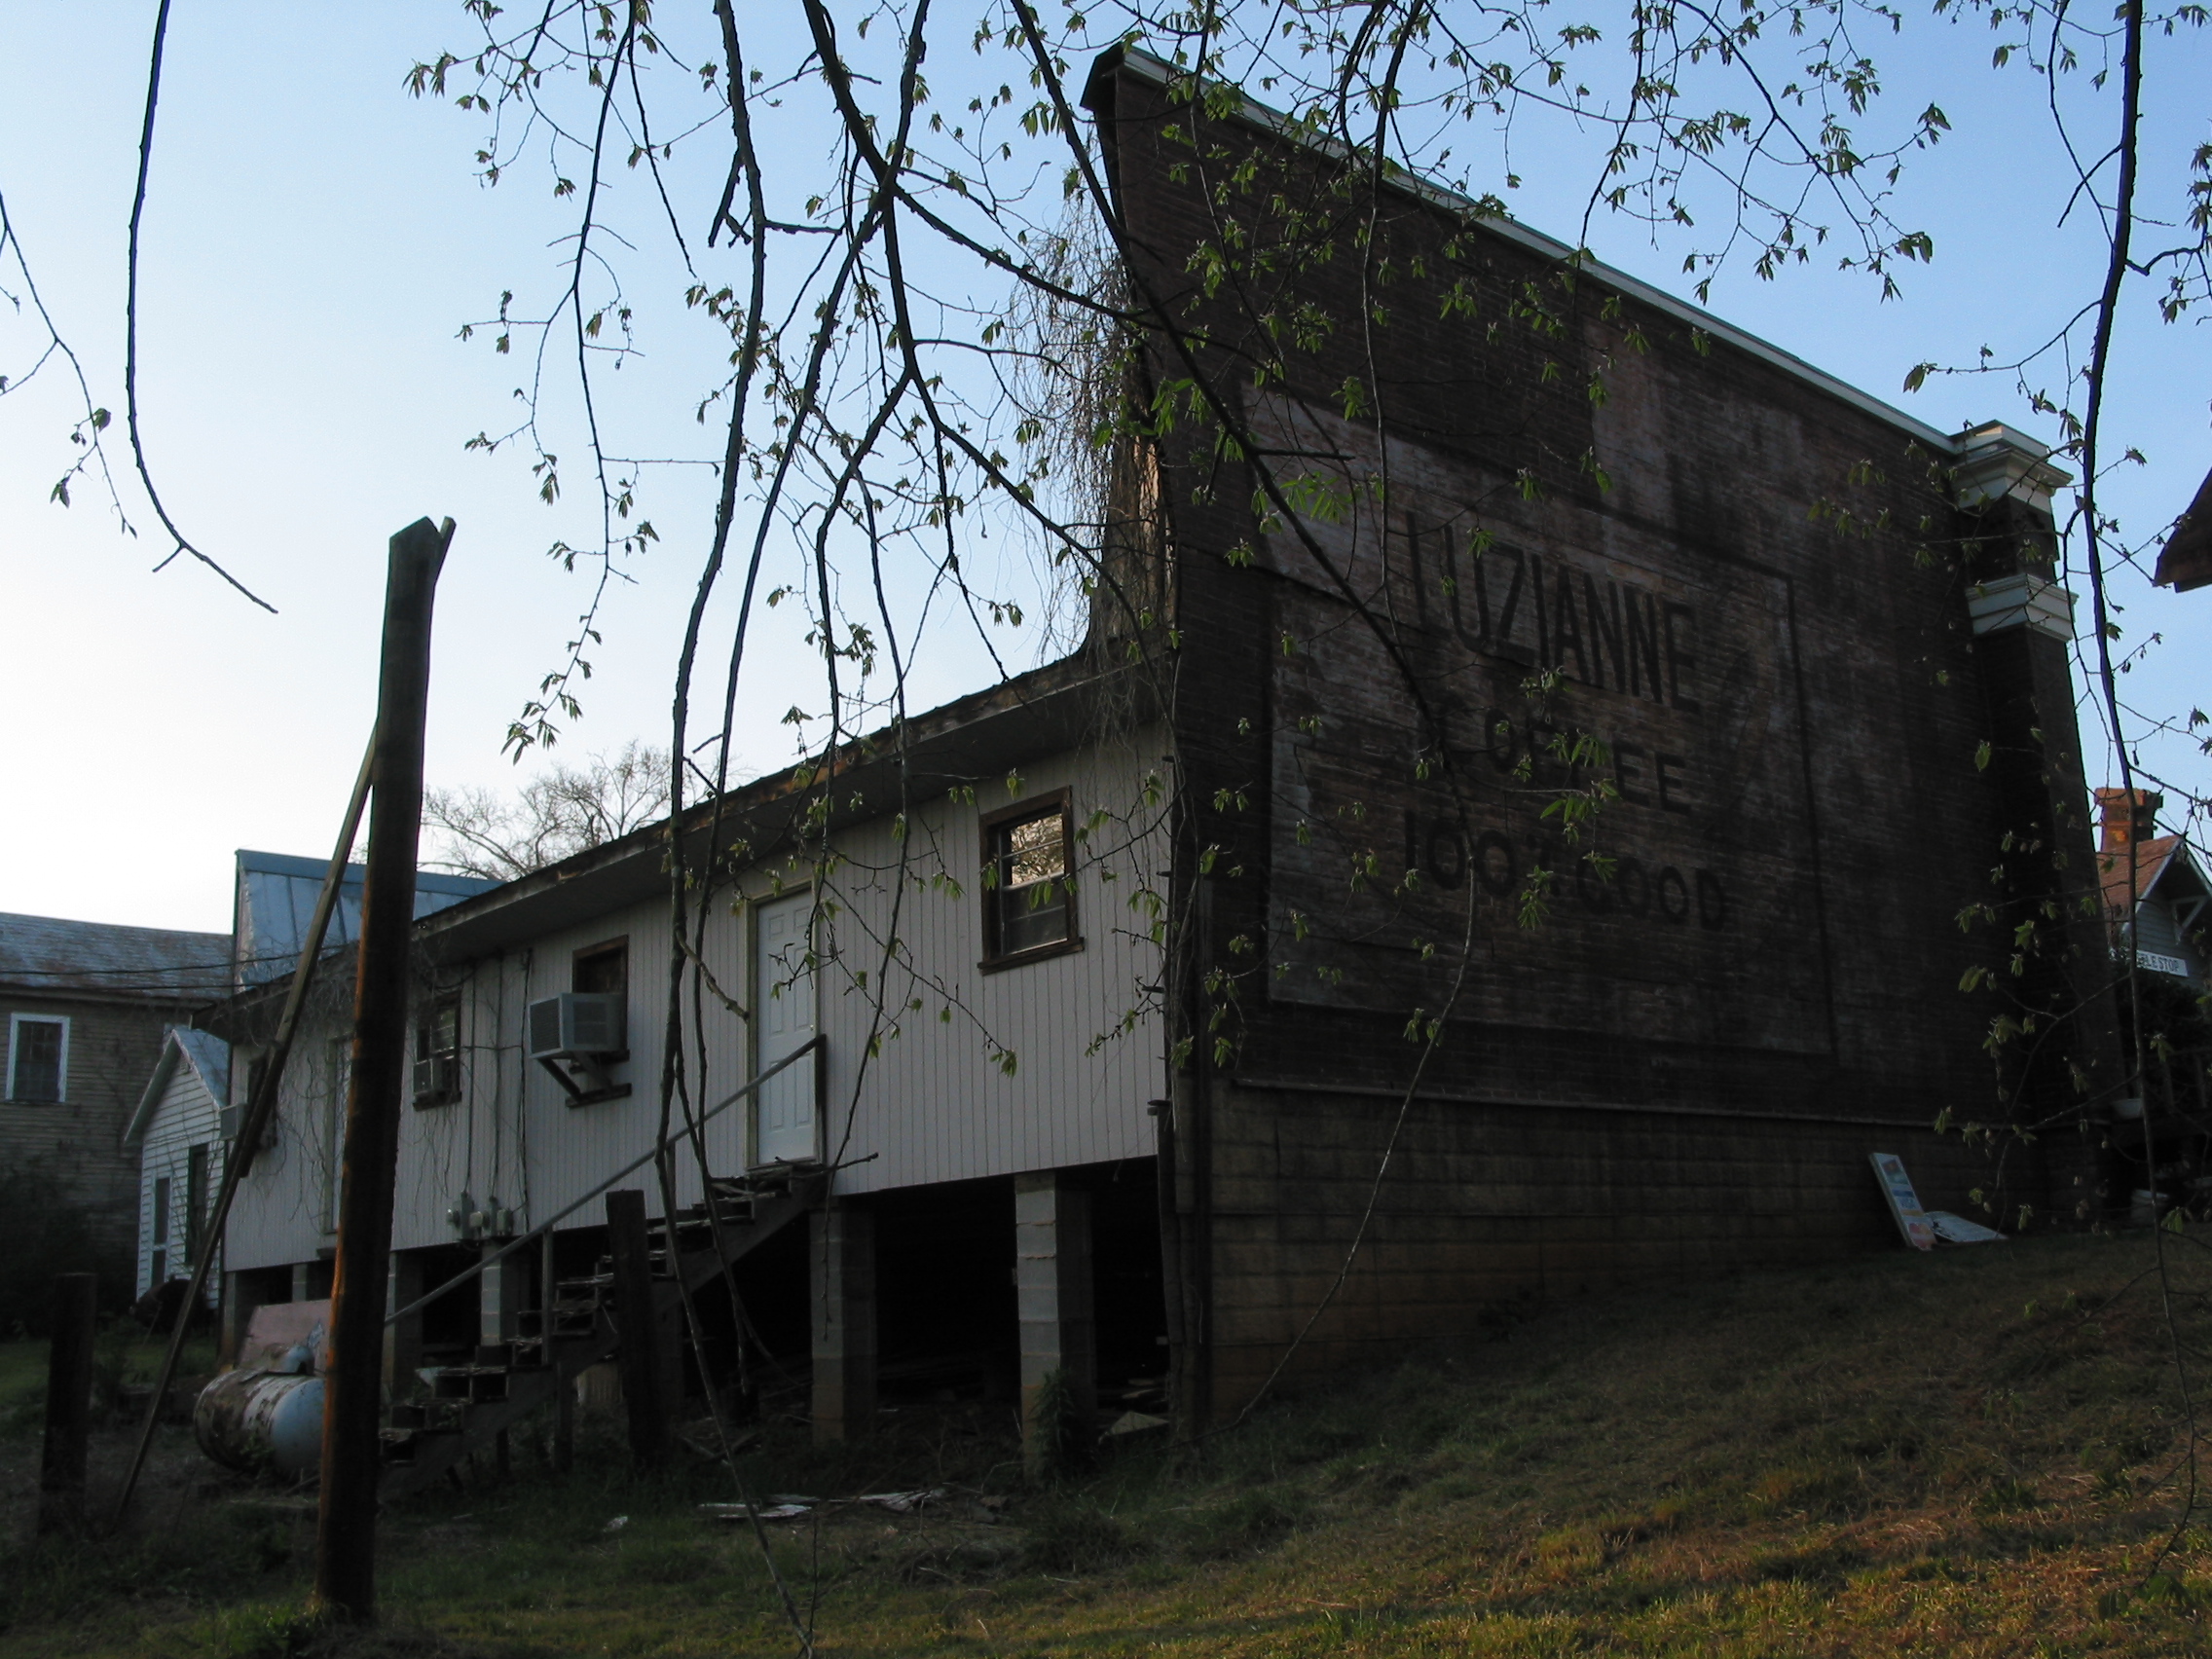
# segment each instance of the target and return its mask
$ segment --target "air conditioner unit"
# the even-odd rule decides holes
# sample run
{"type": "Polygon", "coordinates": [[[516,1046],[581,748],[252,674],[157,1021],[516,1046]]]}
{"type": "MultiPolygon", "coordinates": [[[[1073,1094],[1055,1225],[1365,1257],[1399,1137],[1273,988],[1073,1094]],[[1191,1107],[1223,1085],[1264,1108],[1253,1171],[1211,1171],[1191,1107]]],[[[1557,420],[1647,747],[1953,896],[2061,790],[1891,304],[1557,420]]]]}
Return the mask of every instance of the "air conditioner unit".
{"type": "MultiPolygon", "coordinates": [[[[224,1106],[218,1111],[220,1138],[227,1143],[235,1143],[239,1139],[244,1124],[246,1104],[242,1102],[224,1106]]],[[[276,1115],[273,1111],[265,1124],[259,1150],[274,1148],[277,1140],[276,1115]]]]}
{"type": "Polygon", "coordinates": [[[534,1002],[528,1007],[527,1023],[531,1059],[585,1059],[621,1052],[627,1048],[625,999],[618,994],[571,992],[534,1002]]]}
{"type": "Polygon", "coordinates": [[[626,1002],[621,994],[571,992],[531,1003],[527,1008],[526,1032],[530,1058],[539,1063],[559,1082],[572,1106],[629,1096],[630,1085],[613,1083],[605,1067],[627,1057],[626,1002]]]}
{"type": "Polygon", "coordinates": [[[441,1101],[459,1093],[459,1057],[450,1053],[413,1061],[411,1093],[417,1103],[441,1101]]]}

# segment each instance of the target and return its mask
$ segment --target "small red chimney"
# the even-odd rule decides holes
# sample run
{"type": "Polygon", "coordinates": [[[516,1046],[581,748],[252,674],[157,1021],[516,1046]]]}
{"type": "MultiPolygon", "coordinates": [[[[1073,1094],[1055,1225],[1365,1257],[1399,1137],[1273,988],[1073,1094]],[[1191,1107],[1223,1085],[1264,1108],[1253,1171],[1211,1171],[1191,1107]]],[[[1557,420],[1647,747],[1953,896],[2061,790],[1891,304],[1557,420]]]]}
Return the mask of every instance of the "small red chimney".
{"type": "Polygon", "coordinates": [[[2163,795],[2156,792],[2138,790],[2131,793],[2117,789],[2099,789],[2094,792],[2100,814],[2100,852],[2123,851],[2131,844],[2138,844],[2156,836],[2156,816],[2163,805],[2163,795]]]}

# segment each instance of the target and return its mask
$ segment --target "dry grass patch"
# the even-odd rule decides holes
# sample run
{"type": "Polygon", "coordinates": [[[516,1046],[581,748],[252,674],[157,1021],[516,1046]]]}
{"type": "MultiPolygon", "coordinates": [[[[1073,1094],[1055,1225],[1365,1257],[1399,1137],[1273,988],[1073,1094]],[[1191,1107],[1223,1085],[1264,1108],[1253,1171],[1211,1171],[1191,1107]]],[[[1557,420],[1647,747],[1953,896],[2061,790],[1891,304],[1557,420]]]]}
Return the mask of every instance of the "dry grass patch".
{"type": "MultiPolygon", "coordinates": [[[[831,1493],[941,1483],[956,1496],[919,1518],[855,1510],[778,1532],[778,1563],[813,1611],[825,1654],[1247,1655],[1498,1654],[2087,1656],[2202,1652],[2199,1602],[2212,1536],[2181,1524],[2181,1419],[2144,1237],[2041,1239],[1926,1259],[1898,1256],[1561,1306],[1377,1374],[1268,1407],[1243,1428],[1191,1450],[1136,1449],[1042,1492],[1013,1482],[1011,1424],[960,1413],[903,1418],[876,1443],[824,1456],[793,1430],[753,1460],[758,1490],[831,1493]]],[[[609,1448],[566,1481],[540,1475],[424,1500],[390,1520],[385,1581],[397,1655],[783,1653],[793,1648],[749,1536],[700,1520],[695,1503],[730,1494],[708,1465],[641,1482],[609,1448]]],[[[0,1567],[8,1653],[218,1654],[269,1659],[334,1639],[296,1625],[305,1538],[265,1566],[229,1543],[225,1567],[178,1584],[171,1539],[164,1598],[131,1604],[129,1544],[91,1568],[54,1559],[0,1567]],[[74,1616],[34,1586],[40,1572],[73,1573],[74,1616]]],[[[2174,1299],[2199,1346],[2211,1336],[2192,1239],[2174,1299]]]]}

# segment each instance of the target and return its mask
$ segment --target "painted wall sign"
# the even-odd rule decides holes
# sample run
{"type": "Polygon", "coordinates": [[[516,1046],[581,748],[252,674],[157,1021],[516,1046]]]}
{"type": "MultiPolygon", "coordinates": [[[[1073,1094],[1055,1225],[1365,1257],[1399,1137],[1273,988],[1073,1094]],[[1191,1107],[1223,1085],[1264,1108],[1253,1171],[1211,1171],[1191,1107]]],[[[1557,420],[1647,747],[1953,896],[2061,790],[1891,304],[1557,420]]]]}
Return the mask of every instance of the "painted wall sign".
{"type": "Polygon", "coordinates": [[[1303,403],[1256,405],[1252,424],[1319,557],[1287,524],[1269,525],[1255,555],[1298,585],[1282,592],[1274,687],[1270,959],[1287,966],[1271,987],[1279,1000],[1404,1013],[1440,1007],[1471,918],[1475,959],[1456,1014],[1491,1022],[1589,1031],[1643,1030],[1706,1044],[1815,1052],[1832,1047],[1789,590],[1786,578],[1569,503],[1533,503],[1459,458],[1376,435],[1303,403]],[[1569,845],[1546,809],[1564,788],[1589,781],[1554,757],[1559,736],[1584,731],[1604,744],[1603,775],[1618,793],[1581,845],[1569,845]],[[1541,926],[1522,926],[1530,883],[1540,869],[1541,926]],[[1427,706],[1408,695],[1398,661],[1413,667],[1427,706]],[[1530,689],[1541,671],[1557,677],[1548,693],[1530,689]]]}

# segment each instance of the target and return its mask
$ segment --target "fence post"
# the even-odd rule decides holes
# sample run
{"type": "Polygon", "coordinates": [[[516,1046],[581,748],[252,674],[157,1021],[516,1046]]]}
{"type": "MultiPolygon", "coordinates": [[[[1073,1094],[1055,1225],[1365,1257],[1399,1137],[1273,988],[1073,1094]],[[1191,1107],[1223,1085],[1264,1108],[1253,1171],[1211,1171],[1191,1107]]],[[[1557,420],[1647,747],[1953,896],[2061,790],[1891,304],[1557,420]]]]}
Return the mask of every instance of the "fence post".
{"type": "Polygon", "coordinates": [[[76,1529],[83,1520],[96,1318],[97,1278],[93,1273],[70,1272],[56,1275],[54,1295],[38,1529],[43,1533],[76,1529]]]}

